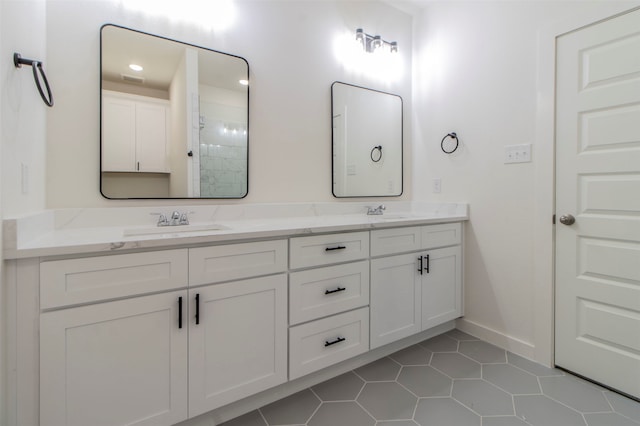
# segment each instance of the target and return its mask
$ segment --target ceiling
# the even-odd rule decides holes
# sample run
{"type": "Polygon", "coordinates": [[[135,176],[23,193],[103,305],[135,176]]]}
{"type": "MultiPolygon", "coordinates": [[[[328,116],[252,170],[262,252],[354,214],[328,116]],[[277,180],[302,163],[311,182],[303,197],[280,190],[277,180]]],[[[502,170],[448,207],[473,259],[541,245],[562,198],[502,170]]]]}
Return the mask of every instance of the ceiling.
{"type": "Polygon", "coordinates": [[[128,83],[155,89],[168,90],[170,85],[187,49],[195,49],[198,54],[199,73],[198,83],[233,90],[238,90],[238,80],[247,78],[247,66],[244,60],[236,57],[211,50],[140,32],[110,25],[103,27],[101,40],[102,58],[102,79],[120,83],[128,83]],[[141,65],[144,69],[140,72],[135,72],[128,67],[131,63],[141,65]],[[133,84],[132,79],[144,80],[133,84]]]}

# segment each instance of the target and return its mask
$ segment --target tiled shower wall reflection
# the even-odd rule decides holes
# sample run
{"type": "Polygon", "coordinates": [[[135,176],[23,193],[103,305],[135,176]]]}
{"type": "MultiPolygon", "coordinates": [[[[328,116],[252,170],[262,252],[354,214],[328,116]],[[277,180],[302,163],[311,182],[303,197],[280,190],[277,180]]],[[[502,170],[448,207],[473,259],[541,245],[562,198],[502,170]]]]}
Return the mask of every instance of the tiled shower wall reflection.
{"type": "Polygon", "coordinates": [[[241,121],[243,110],[236,107],[201,101],[200,106],[200,197],[240,197],[245,195],[247,191],[247,125],[241,121]]]}

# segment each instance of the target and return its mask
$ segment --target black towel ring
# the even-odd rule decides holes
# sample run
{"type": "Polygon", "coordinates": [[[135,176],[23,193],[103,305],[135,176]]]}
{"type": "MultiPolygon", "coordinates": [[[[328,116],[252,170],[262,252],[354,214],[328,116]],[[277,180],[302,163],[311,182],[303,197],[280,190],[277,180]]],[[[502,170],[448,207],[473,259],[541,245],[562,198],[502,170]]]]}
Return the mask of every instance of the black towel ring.
{"type": "Polygon", "coordinates": [[[22,58],[19,53],[14,53],[13,58],[15,67],[20,69],[23,65],[27,65],[32,67],[33,74],[36,85],[41,97],[47,106],[52,107],[53,105],[53,99],[51,90],[46,75],[42,66],[42,62],[35,60],[28,59],[22,58]],[[41,85],[39,75],[38,77],[38,72],[42,76],[48,96],[45,96],[44,92],[41,85]]]}
{"type": "Polygon", "coordinates": [[[382,159],[382,146],[380,145],[373,147],[370,153],[370,157],[372,161],[377,163],[378,162],[382,159]],[[377,159],[374,156],[374,155],[376,151],[378,152],[377,159]]]}
{"type": "Polygon", "coordinates": [[[456,151],[459,145],[459,141],[457,136],[455,132],[451,132],[453,133],[449,133],[445,136],[443,138],[441,142],[441,150],[447,154],[451,154],[456,151]],[[452,150],[448,151],[444,148],[444,144],[445,140],[449,137],[455,140],[455,146],[452,150]]]}

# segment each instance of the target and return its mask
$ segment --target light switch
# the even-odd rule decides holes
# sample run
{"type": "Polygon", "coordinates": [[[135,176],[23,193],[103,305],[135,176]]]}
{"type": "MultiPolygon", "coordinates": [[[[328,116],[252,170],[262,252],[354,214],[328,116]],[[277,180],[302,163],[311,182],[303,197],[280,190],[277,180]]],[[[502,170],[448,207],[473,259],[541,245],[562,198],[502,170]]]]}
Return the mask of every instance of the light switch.
{"type": "Polygon", "coordinates": [[[505,145],[504,150],[505,155],[504,162],[505,164],[514,163],[522,163],[531,161],[531,144],[522,144],[518,145],[505,145]]]}
{"type": "Polygon", "coordinates": [[[432,192],[435,193],[441,193],[441,179],[439,178],[434,178],[433,181],[432,192]]]}

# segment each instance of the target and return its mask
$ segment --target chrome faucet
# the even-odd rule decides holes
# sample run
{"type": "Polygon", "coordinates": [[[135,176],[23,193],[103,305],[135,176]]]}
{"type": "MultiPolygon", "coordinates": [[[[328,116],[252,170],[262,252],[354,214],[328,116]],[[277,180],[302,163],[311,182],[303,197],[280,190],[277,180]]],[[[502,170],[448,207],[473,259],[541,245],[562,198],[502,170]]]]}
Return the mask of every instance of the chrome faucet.
{"type": "Polygon", "coordinates": [[[368,207],[367,215],[383,215],[383,211],[387,208],[382,204],[377,207],[368,207]]]}
{"type": "Polygon", "coordinates": [[[187,213],[181,213],[178,211],[173,211],[168,218],[165,214],[159,213],[154,213],[159,215],[159,218],[157,224],[158,227],[169,226],[173,226],[188,225],[189,223],[188,217],[187,213]]]}

